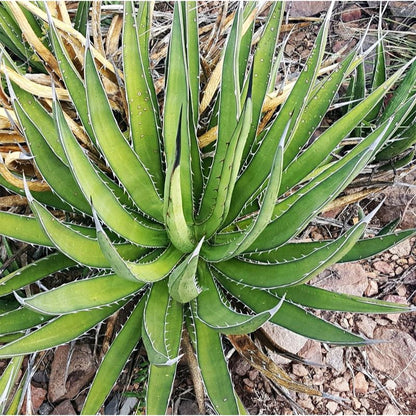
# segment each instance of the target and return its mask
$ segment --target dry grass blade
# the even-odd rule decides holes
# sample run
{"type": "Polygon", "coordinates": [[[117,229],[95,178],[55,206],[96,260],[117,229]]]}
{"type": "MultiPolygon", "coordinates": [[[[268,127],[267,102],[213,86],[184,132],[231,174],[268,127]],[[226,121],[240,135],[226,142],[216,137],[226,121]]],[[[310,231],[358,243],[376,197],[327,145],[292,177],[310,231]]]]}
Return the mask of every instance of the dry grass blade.
{"type": "MultiPolygon", "coordinates": [[[[0,175],[8,182],[12,185],[24,190],[24,181],[16,176],[9,170],[4,162],[3,157],[0,157],[0,175]]],[[[35,191],[42,192],[49,191],[50,189],[49,185],[42,180],[34,180],[30,181],[26,181],[30,191],[35,191]]]]}
{"type": "Polygon", "coordinates": [[[58,2],[58,6],[59,16],[61,20],[67,24],[72,24],[66,5],[66,1],[62,0],[59,0],[58,2]]]}
{"type": "MultiPolygon", "coordinates": [[[[211,75],[210,79],[203,92],[203,97],[201,102],[199,112],[203,113],[210,103],[215,93],[218,88],[220,83],[223,64],[224,58],[223,60],[223,56],[220,61],[219,61],[211,75]]],[[[244,22],[242,30],[242,35],[246,33],[251,24],[255,18],[257,11],[256,7],[244,22]]]]}
{"type": "Polygon", "coordinates": [[[0,198],[0,208],[3,209],[11,208],[19,206],[26,206],[28,203],[27,198],[20,196],[16,195],[13,195],[9,196],[5,196],[0,198]]]}
{"type": "MultiPolygon", "coordinates": [[[[60,20],[52,17],[53,22],[57,28],[62,32],[65,38],[71,37],[79,41],[81,45],[85,45],[86,41],[85,37],[71,26],[60,20]]],[[[91,47],[91,51],[95,59],[108,71],[114,74],[117,69],[119,77],[123,78],[122,72],[114,67],[112,63],[107,60],[95,47],[91,47]]],[[[48,21],[48,17],[46,13],[32,3],[25,1],[18,1],[22,6],[41,19],[47,23],[48,21]]]]}
{"type": "Polygon", "coordinates": [[[11,1],[9,4],[10,9],[12,12],[21,30],[24,37],[32,46],[52,70],[56,74],[60,75],[60,72],[58,64],[55,58],[51,52],[46,48],[37,36],[30,25],[23,12],[19,5],[15,1],[11,1]]]}
{"type": "Polygon", "coordinates": [[[322,392],[311,387],[293,381],[286,372],[285,372],[272,360],[258,348],[248,335],[228,335],[228,338],[238,353],[243,357],[256,369],[269,379],[278,385],[299,392],[317,396],[322,396],[322,392]]]}
{"type": "MultiPolygon", "coordinates": [[[[21,75],[4,65],[0,65],[0,72],[5,73],[9,76],[10,80],[16,83],[20,87],[26,91],[36,96],[43,98],[53,99],[53,93],[52,88],[48,86],[42,85],[36,82],[30,80],[24,76],[21,75]]],[[[56,94],[59,100],[66,101],[70,101],[70,97],[66,89],[60,88],[56,88],[56,94]]]]}
{"type": "Polygon", "coordinates": [[[120,37],[122,31],[123,21],[122,17],[120,15],[116,14],[113,18],[107,33],[106,44],[106,56],[113,56],[117,51],[119,47],[120,37]]]}
{"type": "Polygon", "coordinates": [[[92,18],[91,23],[94,45],[97,50],[101,55],[105,56],[105,52],[103,42],[103,38],[101,30],[101,10],[102,2],[98,0],[92,3],[92,18]]]}
{"type": "Polygon", "coordinates": [[[9,130],[0,130],[0,143],[4,144],[21,143],[25,143],[25,141],[24,137],[17,133],[13,131],[9,130]]]}
{"type": "Polygon", "coordinates": [[[367,189],[348,195],[338,198],[326,205],[322,212],[327,212],[332,210],[336,210],[342,208],[344,208],[349,205],[357,202],[362,200],[366,197],[372,194],[376,194],[382,191],[386,187],[379,187],[375,188],[371,188],[367,189]]]}

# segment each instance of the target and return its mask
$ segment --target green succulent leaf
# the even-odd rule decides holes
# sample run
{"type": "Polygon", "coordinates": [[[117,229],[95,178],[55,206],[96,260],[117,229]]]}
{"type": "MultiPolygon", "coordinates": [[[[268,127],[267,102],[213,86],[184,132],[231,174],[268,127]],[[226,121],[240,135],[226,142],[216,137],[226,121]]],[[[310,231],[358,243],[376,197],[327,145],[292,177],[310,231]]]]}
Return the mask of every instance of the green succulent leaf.
{"type": "Polygon", "coordinates": [[[153,261],[133,262],[124,259],[117,250],[116,246],[112,244],[109,238],[102,227],[100,222],[95,213],[93,211],[97,232],[98,242],[103,254],[106,258],[114,271],[121,277],[132,282],[152,282],[160,280],[167,276],[179,261],[183,254],[176,249],[173,245],[170,245],[157,256],[153,261]]]}
{"type": "Polygon", "coordinates": [[[231,306],[225,302],[224,295],[216,283],[213,276],[205,262],[200,262],[198,266],[198,271],[199,283],[202,290],[200,294],[192,303],[194,311],[194,315],[205,324],[217,331],[227,334],[244,334],[252,332],[257,329],[275,315],[281,305],[278,303],[271,308],[255,315],[240,313],[233,310],[231,306]]]}
{"type": "Polygon", "coordinates": [[[144,310],[142,336],[144,345],[146,349],[150,363],[159,366],[172,366],[180,360],[179,351],[183,319],[183,306],[170,297],[167,286],[164,282],[155,282],[149,290],[144,310]]]}
{"type": "Polygon", "coordinates": [[[50,321],[38,329],[4,346],[0,347],[0,357],[5,358],[27,354],[51,348],[73,340],[75,339],[108,317],[123,305],[112,305],[98,309],[83,311],[77,313],[60,316],[50,321]]]}
{"type": "MultiPolygon", "coordinates": [[[[339,263],[356,261],[371,257],[378,254],[407,239],[416,234],[416,229],[403,230],[405,231],[392,232],[368,238],[358,240],[348,253],[344,257],[337,262],[339,263]]],[[[244,256],[254,261],[275,263],[276,262],[282,263],[297,258],[307,256],[316,250],[324,246],[331,241],[325,240],[326,241],[299,242],[287,243],[277,249],[258,253],[253,252],[244,256]]]]}
{"type": "Polygon", "coordinates": [[[173,244],[182,251],[189,252],[194,248],[195,238],[192,231],[193,215],[190,210],[193,204],[192,199],[192,187],[189,181],[190,177],[189,154],[189,143],[187,143],[187,120],[182,119],[187,116],[181,110],[179,117],[179,124],[177,130],[176,140],[174,149],[175,153],[175,158],[167,175],[165,190],[165,217],[166,229],[173,244]]]}
{"type": "Polygon", "coordinates": [[[273,2],[268,13],[268,17],[263,29],[263,34],[260,39],[254,55],[253,66],[253,81],[252,90],[253,116],[244,152],[243,161],[248,155],[248,151],[256,139],[258,126],[261,118],[262,108],[266,94],[270,86],[273,62],[273,57],[275,52],[281,24],[283,19],[284,6],[284,2],[273,2]]]}
{"type": "Polygon", "coordinates": [[[196,279],[196,275],[200,249],[204,241],[203,237],[192,253],[187,256],[170,274],[168,282],[169,293],[172,298],[178,302],[182,303],[186,303],[197,297],[201,291],[196,279]]]}
{"type": "Polygon", "coordinates": [[[18,297],[19,302],[24,306],[30,308],[39,313],[50,315],[60,315],[82,311],[105,306],[114,303],[120,302],[139,291],[144,285],[143,283],[127,281],[114,274],[111,274],[78,281],[75,281],[27,298],[18,297]]]}
{"type": "Polygon", "coordinates": [[[83,1],[78,4],[78,5],[74,23],[74,28],[78,31],[85,36],[86,34],[88,17],[89,9],[91,5],[91,1],[83,1]]]}
{"type": "Polygon", "coordinates": [[[9,404],[9,400],[12,394],[13,389],[18,379],[20,370],[23,362],[23,357],[13,357],[8,364],[6,368],[0,378],[0,411],[2,414],[6,414],[6,405],[9,404]]]}
{"type": "Polygon", "coordinates": [[[98,144],[107,162],[111,167],[114,173],[119,179],[135,203],[141,210],[154,218],[159,222],[163,222],[163,202],[156,190],[150,174],[142,162],[131,148],[120,129],[114,116],[104,88],[101,82],[90,50],[87,48],[85,60],[85,78],[87,101],[90,121],[98,144]],[[141,185],[140,187],[136,186],[138,181],[141,185]],[[146,193],[146,198],[143,198],[143,193],[146,193]]]}
{"type": "MultiPolygon", "coordinates": [[[[73,229],[57,220],[48,210],[35,200],[28,193],[28,197],[32,210],[36,215],[45,232],[56,247],[63,253],[77,263],[92,267],[109,268],[110,264],[105,256],[102,252],[97,239],[80,233],[79,231],[73,229]]],[[[134,251],[135,246],[132,246],[134,251]]]]}
{"type": "MultiPolygon", "coordinates": [[[[49,34],[49,38],[57,59],[61,74],[69,94],[77,110],[77,113],[81,120],[82,124],[90,139],[95,143],[95,138],[88,116],[88,108],[85,93],[85,84],[78,72],[69,56],[67,51],[51,17],[48,13],[49,34]]],[[[89,1],[79,3],[79,9],[88,5],[89,1]]]]}
{"type": "Polygon", "coordinates": [[[299,286],[282,289],[272,289],[270,292],[280,297],[285,295],[287,300],[306,307],[317,309],[356,312],[361,313],[398,313],[414,310],[407,305],[384,301],[376,299],[342,294],[307,285],[299,285],[299,286]]]}
{"type": "Polygon", "coordinates": [[[116,198],[111,190],[101,178],[81,147],[76,140],[62,116],[62,113],[56,104],[57,113],[56,118],[59,132],[59,136],[68,158],[71,162],[71,169],[80,186],[86,198],[93,203],[98,214],[111,229],[132,242],[147,247],[157,247],[166,245],[168,241],[165,233],[163,229],[153,224],[151,228],[143,223],[147,221],[137,213],[138,219],[128,213],[116,198]]]}
{"type": "MultiPolygon", "coordinates": [[[[313,145],[307,148],[298,158],[294,159],[292,163],[285,168],[280,193],[282,194],[288,190],[293,186],[306,178],[308,174],[318,167],[325,159],[328,155],[328,152],[333,150],[351,131],[353,126],[356,126],[381,99],[394,84],[402,74],[402,70],[399,70],[387,80],[378,88],[346,114],[338,120],[332,125],[314,141],[313,145]]],[[[380,125],[389,126],[385,134],[390,135],[397,127],[396,123],[401,119],[403,115],[402,111],[406,113],[410,104],[409,102],[404,105],[402,105],[396,107],[392,115],[394,122],[392,120],[388,123],[386,120],[380,125]]],[[[362,144],[367,140],[363,140],[362,144]]]]}
{"type": "Polygon", "coordinates": [[[1,335],[13,333],[21,331],[35,327],[48,321],[52,317],[40,314],[27,308],[19,307],[15,309],[0,315],[0,331],[1,335]]]}
{"type": "Polygon", "coordinates": [[[25,266],[20,268],[14,272],[0,279],[0,296],[3,296],[13,292],[50,275],[56,272],[61,271],[76,265],[76,263],[61,253],[53,253],[25,266]]]}
{"type": "Polygon", "coordinates": [[[118,378],[130,355],[140,340],[144,305],[144,297],[137,304],[123,327],[112,342],[101,363],[89,390],[87,397],[82,410],[81,414],[86,415],[97,414],[118,378]]]}
{"type": "MultiPolygon", "coordinates": [[[[366,340],[324,320],[317,317],[303,308],[293,303],[289,300],[284,300],[278,313],[273,316],[269,321],[275,324],[288,329],[294,332],[309,338],[333,344],[346,345],[362,345],[368,342],[366,340]]],[[[216,274],[222,285],[255,311],[259,311],[271,307],[282,299],[267,291],[250,287],[240,283],[231,280],[220,274],[216,274]]]]}
{"type": "Polygon", "coordinates": [[[167,409],[172,390],[177,367],[177,360],[175,362],[169,365],[160,365],[150,364],[149,369],[148,382],[146,392],[146,413],[148,414],[161,415],[166,414],[167,409]]]}
{"type": "Polygon", "coordinates": [[[242,11],[241,6],[237,11],[225,49],[220,92],[218,128],[218,135],[214,158],[202,199],[197,222],[202,223],[214,223],[200,234],[208,237],[221,224],[224,215],[228,215],[223,202],[231,193],[234,181],[238,172],[245,144],[252,120],[252,111],[251,86],[246,100],[245,109],[241,113],[240,96],[239,64],[238,57],[242,28],[242,11]]]}
{"type": "Polygon", "coordinates": [[[53,246],[50,240],[47,236],[42,227],[36,219],[32,217],[1,211],[0,211],[0,224],[2,231],[2,235],[17,240],[48,247],[53,246]]]}
{"type": "Polygon", "coordinates": [[[209,178],[201,204],[201,210],[199,218],[200,224],[198,224],[200,235],[204,235],[208,239],[222,224],[230,208],[234,186],[238,173],[247,136],[252,118],[251,86],[249,88],[246,101],[242,112],[234,131],[226,143],[226,152],[223,159],[218,163],[214,162],[213,167],[217,167],[217,169],[213,169],[209,178]],[[204,206],[209,213],[205,220],[203,220],[204,206]]]}
{"type": "Polygon", "coordinates": [[[139,4],[138,17],[134,15],[132,1],[125,1],[124,7],[123,50],[123,62],[127,100],[129,108],[130,132],[130,138],[133,144],[133,148],[153,179],[156,188],[160,193],[163,189],[164,179],[162,175],[162,165],[160,147],[160,123],[158,109],[155,105],[155,93],[149,67],[148,46],[148,37],[147,33],[150,29],[148,25],[149,19],[147,18],[151,7],[149,2],[143,2],[139,4]]]}
{"type": "Polygon", "coordinates": [[[55,154],[44,139],[44,138],[33,122],[28,116],[18,102],[14,100],[14,109],[19,118],[21,125],[25,126],[24,131],[26,140],[35,159],[35,163],[45,180],[58,195],[67,203],[82,212],[87,214],[91,214],[91,207],[84,197],[79,187],[68,168],[55,154]]]}
{"type": "Polygon", "coordinates": [[[246,258],[242,259],[231,259],[227,261],[215,264],[213,267],[228,277],[232,279],[254,287],[263,288],[274,288],[295,285],[306,282],[315,276],[327,267],[343,258],[354,245],[361,236],[374,212],[368,216],[351,228],[345,234],[302,257],[292,259],[278,263],[257,262],[246,258]]]}
{"type": "Polygon", "coordinates": [[[385,136],[388,126],[381,126],[365,140],[370,142],[368,148],[355,155],[359,148],[355,149],[342,159],[335,163],[313,179],[307,184],[279,203],[275,205],[274,213],[275,219],[264,230],[248,250],[249,251],[259,251],[271,249],[283,244],[304,228],[314,215],[321,211],[324,206],[333,199],[352,181],[374,154],[386,137],[385,136]]]}
{"type": "MultiPolygon", "coordinates": [[[[58,137],[53,118],[45,109],[33,95],[20,88],[15,83],[13,86],[9,80],[8,84],[10,87],[10,92],[13,102],[17,101],[19,105],[18,109],[23,110],[18,114],[25,117],[25,119],[29,118],[32,122],[27,124],[23,121],[22,126],[26,129],[31,129],[28,133],[29,138],[32,138],[31,132],[34,128],[33,123],[36,119],[35,133],[37,129],[39,133],[46,143],[40,143],[37,139],[36,144],[41,145],[47,144],[54,155],[53,160],[58,159],[64,166],[68,166],[68,161],[58,137]]],[[[47,148],[48,153],[45,157],[49,155],[50,153],[47,148]]],[[[41,152],[45,149],[43,146],[41,152]]],[[[36,141],[36,137],[32,139],[36,141]]],[[[64,176],[68,176],[67,172],[64,176]]]]}
{"type": "MultiPolygon", "coordinates": [[[[386,79],[386,66],[385,53],[382,36],[381,30],[381,26],[379,24],[378,35],[378,43],[377,43],[375,59],[371,82],[371,90],[374,90],[384,83],[386,79]]],[[[374,120],[378,115],[382,107],[383,103],[380,101],[367,116],[365,120],[370,122],[374,120]]]]}
{"type": "MultiPolygon", "coordinates": [[[[285,150],[284,159],[284,167],[286,171],[291,163],[295,166],[302,163],[301,159],[297,157],[300,152],[321,122],[333,100],[353,61],[356,55],[356,51],[352,51],[347,56],[339,65],[322,83],[317,90],[312,95],[308,101],[304,110],[300,117],[300,122],[296,125],[296,129],[292,135],[289,147],[285,150]]],[[[312,167],[307,165],[302,170],[304,174],[312,167]]],[[[341,138],[342,133],[335,137],[341,138]]],[[[315,146],[315,140],[314,143],[311,147],[315,146]]]]}
{"type": "Polygon", "coordinates": [[[0,185],[13,194],[25,197],[16,208],[0,210],[0,232],[5,238],[6,256],[14,256],[8,238],[43,247],[33,257],[45,256],[22,268],[11,257],[0,280],[0,358],[15,357],[0,377],[0,411],[17,410],[26,378],[22,377],[13,399],[9,392],[22,356],[73,341],[107,319],[121,329],[113,336],[88,394],[82,414],[97,414],[141,339],[149,362],[145,407],[148,414],[166,414],[170,402],[183,341],[185,354],[195,354],[212,411],[224,414],[245,413],[233,387],[221,334],[226,334],[237,352],[261,370],[262,362],[270,378],[296,390],[321,395],[320,391],[292,382],[287,375],[274,375],[269,357],[254,348],[247,334],[270,322],[312,339],[337,345],[362,345],[374,343],[315,316],[313,310],[354,311],[360,313],[394,313],[414,311],[414,307],[332,292],[306,284],[331,264],[371,257],[416,234],[414,229],[395,232],[397,220],[369,238],[363,236],[376,210],[366,215],[359,207],[359,222],[334,239],[322,241],[302,241],[301,232],[360,174],[403,166],[414,158],[416,99],[416,57],[386,78],[385,52],[379,23],[379,41],[362,54],[359,45],[328,73],[323,64],[333,6],[332,2],[312,50],[296,80],[282,83],[282,98],[276,83],[286,41],[276,50],[285,9],[284,2],[224,4],[222,15],[208,23],[199,17],[199,2],[174,2],[169,32],[161,41],[162,28],[153,29],[154,3],[126,1],[122,12],[99,18],[87,14],[92,2],[80,4],[75,15],[62,4],[39,2],[0,3],[0,72],[4,75],[0,91],[0,185]],[[374,72],[368,87],[365,78],[368,59],[375,51],[374,72]],[[15,168],[17,154],[1,156],[18,146],[25,160],[21,170],[15,168]],[[43,180],[51,191],[28,191],[43,180]],[[34,216],[22,215],[26,201],[34,216]],[[51,275],[71,269],[63,280],[51,275]],[[340,86],[349,80],[347,100],[340,86]],[[24,135],[14,143],[5,142],[4,138],[24,135]],[[116,55],[110,56],[118,42],[120,47],[116,55]],[[334,121],[340,104],[342,116],[334,121]],[[106,45],[98,38],[106,32],[106,45]],[[323,122],[329,111],[329,127],[323,122]]]}
{"type": "MultiPolygon", "coordinates": [[[[268,175],[269,171],[278,143],[274,138],[281,137],[286,126],[290,119],[291,121],[289,132],[293,129],[299,116],[304,109],[309,93],[314,85],[323,56],[329,24],[329,18],[332,10],[328,10],[327,18],[322,26],[318,35],[312,52],[305,66],[288,98],[262,140],[261,144],[244,171],[239,177],[235,185],[233,197],[231,201],[229,213],[225,224],[231,223],[238,215],[247,203],[261,191],[261,187],[268,175]]],[[[290,143],[290,136],[287,141],[290,143]]]]}
{"type": "Polygon", "coordinates": [[[274,208],[280,186],[283,163],[283,149],[289,126],[288,123],[277,148],[276,153],[268,180],[268,183],[264,193],[260,210],[256,218],[249,227],[236,238],[227,244],[222,246],[208,246],[203,252],[203,256],[212,262],[219,261],[224,261],[240,254],[248,249],[255,241],[269,223],[272,218],[274,212],[274,208]]]}
{"type": "Polygon", "coordinates": [[[195,331],[195,337],[196,355],[206,391],[215,409],[218,414],[240,414],[235,393],[228,368],[226,359],[224,355],[224,350],[220,334],[202,322],[198,317],[194,315],[193,326],[192,330],[195,331]]]}
{"type": "Polygon", "coordinates": [[[169,45],[165,95],[163,132],[164,148],[166,155],[165,206],[164,205],[165,221],[173,243],[184,247],[187,252],[191,252],[196,242],[193,237],[191,228],[194,223],[194,208],[202,186],[202,177],[198,144],[195,132],[196,127],[193,123],[194,117],[199,113],[193,106],[198,98],[198,91],[195,84],[195,66],[199,65],[195,49],[197,45],[194,40],[188,38],[191,34],[196,35],[195,22],[191,22],[193,11],[188,16],[189,8],[193,7],[193,1],[188,6],[184,3],[175,3],[171,37],[169,45]]]}
{"type": "Polygon", "coordinates": [[[416,81],[416,59],[414,58],[409,62],[405,66],[399,70],[400,74],[403,74],[404,70],[408,68],[408,70],[402,81],[394,91],[390,100],[389,101],[378,122],[381,124],[394,114],[396,110],[409,97],[414,86],[416,81]]]}

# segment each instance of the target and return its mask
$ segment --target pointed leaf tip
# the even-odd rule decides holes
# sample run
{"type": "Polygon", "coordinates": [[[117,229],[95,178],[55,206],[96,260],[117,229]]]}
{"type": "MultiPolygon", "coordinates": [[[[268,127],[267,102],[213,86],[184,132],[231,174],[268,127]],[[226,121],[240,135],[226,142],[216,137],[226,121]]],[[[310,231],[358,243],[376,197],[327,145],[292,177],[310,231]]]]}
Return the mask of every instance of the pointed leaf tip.
{"type": "Polygon", "coordinates": [[[28,199],[29,203],[31,203],[35,200],[34,199],[29,189],[26,178],[24,172],[23,174],[23,182],[25,194],[27,199],[28,199]]]}

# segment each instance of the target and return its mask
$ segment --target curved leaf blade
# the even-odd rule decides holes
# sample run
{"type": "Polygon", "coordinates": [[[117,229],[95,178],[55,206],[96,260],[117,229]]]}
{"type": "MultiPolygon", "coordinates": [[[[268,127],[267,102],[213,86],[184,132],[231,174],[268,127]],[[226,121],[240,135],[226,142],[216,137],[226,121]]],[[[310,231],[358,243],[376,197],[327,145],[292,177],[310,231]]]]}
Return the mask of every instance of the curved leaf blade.
{"type": "Polygon", "coordinates": [[[120,129],[114,116],[105,91],[99,76],[90,50],[87,48],[85,59],[85,82],[88,108],[91,125],[96,137],[97,143],[111,168],[114,173],[119,179],[132,199],[142,212],[152,217],[158,221],[163,223],[163,202],[156,190],[151,176],[146,168],[130,146],[120,129]],[[147,195],[143,199],[143,193],[147,195]]]}
{"type": "Polygon", "coordinates": [[[280,297],[285,293],[287,301],[291,301],[304,307],[310,307],[315,309],[341,311],[364,313],[398,313],[415,310],[407,305],[384,301],[376,299],[349,295],[333,292],[323,289],[307,285],[299,285],[295,288],[273,289],[270,292],[280,297]]]}
{"type": "Polygon", "coordinates": [[[196,318],[216,331],[226,334],[246,334],[254,331],[266,322],[276,313],[280,306],[277,302],[270,310],[267,310],[255,315],[250,315],[234,311],[231,307],[226,304],[222,298],[220,292],[208,267],[203,261],[198,266],[198,273],[199,281],[202,291],[198,297],[192,302],[193,312],[196,318]]]}
{"type": "Polygon", "coordinates": [[[25,266],[6,276],[0,279],[0,296],[6,295],[44,278],[56,272],[61,271],[76,265],[76,263],[61,253],[53,253],[25,266]]]}
{"type": "Polygon", "coordinates": [[[139,16],[134,16],[132,1],[125,1],[124,6],[123,49],[123,62],[127,100],[129,112],[130,136],[134,149],[144,166],[148,169],[158,191],[162,193],[164,180],[162,173],[162,165],[160,147],[160,136],[159,132],[160,124],[158,110],[153,99],[154,91],[153,82],[148,82],[151,77],[147,50],[148,46],[149,14],[150,2],[140,2],[139,7],[139,16]]]}
{"type": "Polygon", "coordinates": [[[150,262],[132,262],[124,259],[118,252],[116,248],[111,242],[101,225],[94,211],[93,213],[97,231],[98,242],[103,254],[106,258],[114,271],[121,277],[129,281],[136,282],[143,282],[143,283],[159,281],[168,275],[182,257],[182,253],[177,250],[173,245],[169,245],[160,255],[150,262]]]}
{"type": "Polygon", "coordinates": [[[27,354],[51,348],[73,340],[75,339],[108,317],[123,305],[113,305],[111,306],[106,306],[100,309],[89,310],[61,316],[52,320],[45,325],[33,332],[5,345],[0,348],[0,357],[5,358],[27,354]]]}
{"type": "Polygon", "coordinates": [[[229,278],[247,285],[260,288],[273,288],[297,285],[309,280],[330,265],[335,263],[347,253],[360,237],[371,217],[365,217],[362,221],[358,223],[337,239],[324,245],[306,256],[279,263],[261,263],[244,259],[232,259],[225,262],[216,263],[213,267],[229,278]]]}
{"type": "Polygon", "coordinates": [[[19,301],[22,305],[32,309],[39,313],[50,315],[60,315],[88,310],[101,307],[115,303],[123,300],[139,291],[145,285],[138,282],[135,283],[127,281],[114,274],[107,275],[71,282],[45,292],[26,298],[18,297],[19,301]]]}
{"type": "Polygon", "coordinates": [[[19,307],[19,308],[13,310],[6,313],[0,315],[0,335],[10,334],[32,328],[42,324],[48,321],[52,317],[38,313],[26,308],[19,307]]]}
{"type": "Polygon", "coordinates": [[[221,336],[218,332],[212,329],[194,316],[194,327],[196,340],[195,343],[196,355],[207,394],[217,413],[220,414],[232,414],[236,415],[240,413],[238,406],[237,401],[224,352],[221,336]]]}
{"type": "Polygon", "coordinates": [[[88,415],[97,414],[118,378],[130,355],[139,342],[141,335],[141,331],[144,303],[143,297],[138,303],[124,325],[111,344],[101,363],[90,388],[81,413],[83,415],[88,415]]]}
{"type": "Polygon", "coordinates": [[[58,104],[56,107],[58,111],[56,117],[60,139],[70,162],[71,169],[85,197],[88,201],[92,201],[97,212],[106,224],[110,228],[120,235],[134,243],[147,247],[163,247],[168,243],[166,234],[162,228],[152,225],[153,229],[143,224],[146,223],[145,218],[136,218],[126,211],[100,176],[72,134],[63,118],[58,104]]]}
{"type": "MultiPolygon", "coordinates": [[[[287,300],[282,303],[280,310],[269,321],[308,338],[332,344],[343,345],[364,345],[367,341],[360,337],[317,317],[311,313],[287,300]]],[[[217,273],[216,277],[220,280],[221,284],[248,306],[257,312],[273,306],[281,299],[267,291],[245,286],[229,279],[217,273]]]]}
{"type": "Polygon", "coordinates": [[[179,361],[181,356],[178,356],[182,331],[183,315],[183,306],[171,298],[169,295],[167,286],[165,282],[160,281],[153,284],[149,292],[144,311],[142,335],[144,345],[146,349],[150,363],[159,366],[171,366],[179,361]]]}

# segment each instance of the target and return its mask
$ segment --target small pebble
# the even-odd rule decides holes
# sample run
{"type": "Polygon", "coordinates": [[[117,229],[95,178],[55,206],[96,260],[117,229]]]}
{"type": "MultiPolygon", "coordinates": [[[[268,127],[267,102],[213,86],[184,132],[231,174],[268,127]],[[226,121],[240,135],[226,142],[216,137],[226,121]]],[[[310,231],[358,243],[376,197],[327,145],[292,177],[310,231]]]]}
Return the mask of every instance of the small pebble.
{"type": "Polygon", "coordinates": [[[391,390],[395,390],[397,388],[397,384],[392,380],[390,379],[386,381],[385,386],[387,389],[391,390]]]}
{"type": "Polygon", "coordinates": [[[339,392],[345,392],[350,391],[350,388],[348,383],[346,379],[342,377],[339,377],[337,378],[331,382],[331,388],[336,391],[339,392]]]}
{"type": "Polygon", "coordinates": [[[397,276],[403,273],[404,270],[403,267],[400,266],[396,268],[395,271],[394,270],[396,276],[397,276]]]}
{"type": "Polygon", "coordinates": [[[362,372],[358,372],[352,380],[352,385],[354,389],[357,394],[365,394],[368,392],[368,388],[369,386],[364,374],[362,372]]]}
{"type": "Polygon", "coordinates": [[[390,403],[388,403],[385,407],[382,414],[385,415],[398,415],[399,413],[399,409],[398,409],[390,403]]]}
{"type": "Polygon", "coordinates": [[[251,381],[254,381],[257,377],[259,375],[259,371],[255,370],[251,370],[248,372],[248,376],[251,381]]]}
{"type": "Polygon", "coordinates": [[[331,401],[326,404],[326,408],[328,409],[331,414],[335,414],[335,413],[338,408],[338,403],[334,402],[335,401],[331,401]]]}
{"type": "Polygon", "coordinates": [[[254,386],[253,380],[252,382],[249,378],[244,378],[243,381],[245,385],[251,388],[254,388],[255,384],[254,386]]]}
{"type": "Polygon", "coordinates": [[[293,374],[297,376],[302,377],[306,376],[309,374],[307,369],[304,365],[300,364],[293,364],[292,369],[293,374]]]}

